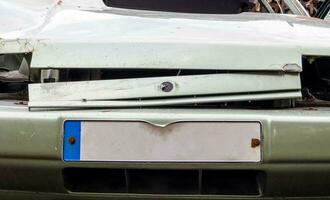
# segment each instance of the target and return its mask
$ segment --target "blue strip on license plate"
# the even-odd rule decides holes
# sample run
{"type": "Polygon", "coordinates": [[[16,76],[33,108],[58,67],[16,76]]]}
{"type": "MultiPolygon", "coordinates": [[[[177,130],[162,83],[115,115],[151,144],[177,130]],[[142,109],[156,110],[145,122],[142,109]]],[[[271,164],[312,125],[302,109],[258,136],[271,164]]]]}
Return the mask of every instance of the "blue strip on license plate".
{"type": "Polygon", "coordinates": [[[79,121],[66,121],[64,124],[64,152],[63,156],[64,161],[78,161],[80,160],[80,156],[81,136],[81,122],[79,121]]]}

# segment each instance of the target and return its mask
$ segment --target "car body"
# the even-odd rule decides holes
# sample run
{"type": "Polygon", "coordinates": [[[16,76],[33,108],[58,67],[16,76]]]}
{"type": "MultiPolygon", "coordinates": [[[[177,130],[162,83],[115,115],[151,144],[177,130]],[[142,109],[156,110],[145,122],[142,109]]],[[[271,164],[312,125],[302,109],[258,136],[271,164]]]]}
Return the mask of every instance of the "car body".
{"type": "Polygon", "coordinates": [[[94,0],[44,1],[35,0],[27,2],[17,0],[13,1],[0,1],[0,61],[1,65],[0,138],[0,199],[279,199],[321,199],[330,198],[330,108],[329,99],[330,25],[328,21],[311,18],[305,15],[278,15],[270,13],[209,14],[148,11],[107,7],[103,2],[94,0]]]}

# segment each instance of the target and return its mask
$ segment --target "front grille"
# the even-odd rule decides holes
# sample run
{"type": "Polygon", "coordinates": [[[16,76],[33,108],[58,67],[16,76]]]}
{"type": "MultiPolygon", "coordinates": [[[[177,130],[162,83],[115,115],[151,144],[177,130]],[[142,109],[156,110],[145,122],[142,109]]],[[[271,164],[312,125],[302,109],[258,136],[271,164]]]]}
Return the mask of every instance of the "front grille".
{"type": "Polygon", "coordinates": [[[109,169],[87,168],[67,168],[63,170],[63,177],[66,189],[71,192],[94,193],[116,193],[139,194],[151,194],[174,195],[241,195],[254,196],[261,195],[260,178],[264,174],[259,171],[245,171],[239,170],[235,171],[229,170],[158,170],[136,169],[109,169]]]}

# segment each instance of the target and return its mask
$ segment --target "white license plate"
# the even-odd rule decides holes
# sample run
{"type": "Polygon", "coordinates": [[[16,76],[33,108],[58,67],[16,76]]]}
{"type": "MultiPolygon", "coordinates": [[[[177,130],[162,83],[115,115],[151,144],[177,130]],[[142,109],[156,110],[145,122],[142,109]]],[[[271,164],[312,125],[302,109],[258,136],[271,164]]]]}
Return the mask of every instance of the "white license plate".
{"type": "Polygon", "coordinates": [[[261,162],[261,125],[257,122],[180,122],[171,124],[164,127],[160,127],[144,122],[95,121],[66,121],[64,125],[64,154],[63,156],[65,161],[95,161],[114,162],[118,161],[137,162],[261,162]]]}

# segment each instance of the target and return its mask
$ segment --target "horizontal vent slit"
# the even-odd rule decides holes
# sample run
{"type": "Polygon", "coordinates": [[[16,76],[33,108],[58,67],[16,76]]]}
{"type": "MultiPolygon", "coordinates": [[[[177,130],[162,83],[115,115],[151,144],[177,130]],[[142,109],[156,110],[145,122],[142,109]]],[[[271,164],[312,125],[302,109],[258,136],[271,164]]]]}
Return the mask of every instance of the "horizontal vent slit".
{"type": "Polygon", "coordinates": [[[255,196],[260,195],[260,185],[258,177],[262,175],[262,172],[254,171],[248,171],[208,170],[158,170],[136,169],[100,169],[68,168],[63,170],[63,176],[66,189],[72,192],[93,193],[111,193],[134,194],[184,195],[238,195],[255,196]]]}

